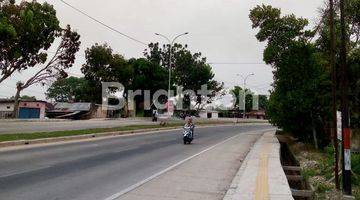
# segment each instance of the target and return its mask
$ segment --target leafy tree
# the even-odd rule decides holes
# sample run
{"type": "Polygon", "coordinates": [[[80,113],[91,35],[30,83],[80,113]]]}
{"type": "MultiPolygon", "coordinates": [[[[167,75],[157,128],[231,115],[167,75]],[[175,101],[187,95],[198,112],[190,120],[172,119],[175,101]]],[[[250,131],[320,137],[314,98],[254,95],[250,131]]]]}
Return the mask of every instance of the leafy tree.
{"type": "MultiPolygon", "coordinates": [[[[236,86],[230,91],[235,95],[236,99],[234,103],[234,109],[236,110],[240,110],[240,101],[244,101],[239,98],[243,98],[243,88],[240,87],[240,86],[236,86]]],[[[245,106],[246,112],[248,112],[252,110],[253,106],[253,96],[252,98],[253,92],[250,91],[252,90],[246,89],[245,106]]]]}
{"type": "Polygon", "coordinates": [[[314,31],[304,30],[308,23],[307,19],[297,18],[294,14],[282,16],[279,9],[263,5],[254,8],[250,13],[250,18],[254,28],[259,28],[259,32],[256,36],[260,42],[266,41],[267,45],[264,51],[264,61],[274,67],[274,89],[271,93],[267,113],[272,123],[287,131],[291,132],[303,140],[312,140],[317,144],[319,139],[326,144],[328,138],[325,136],[324,127],[330,115],[330,78],[323,58],[314,45],[310,43],[308,39],[314,35],[314,31]]]}
{"type": "MultiPolygon", "coordinates": [[[[31,101],[36,101],[37,100],[35,96],[22,95],[20,98],[20,100],[21,100],[24,101],[22,100],[31,101]]],[[[13,96],[9,98],[12,100],[13,100],[16,98],[13,96]]]]}
{"type": "Polygon", "coordinates": [[[31,86],[36,84],[40,84],[45,85],[49,81],[55,80],[61,78],[67,77],[66,69],[71,68],[75,60],[75,53],[79,50],[80,42],[80,37],[77,33],[72,31],[69,25],[67,25],[66,29],[60,31],[57,35],[57,37],[61,37],[61,41],[54,54],[47,60],[47,54],[43,52],[44,60],[45,62],[38,63],[39,67],[37,68],[37,72],[24,82],[18,82],[16,87],[16,91],[14,108],[14,114],[17,118],[18,115],[19,99],[21,91],[31,86]]]}
{"type": "Polygon", "coordinates": [[[15,72],[24,70],[46,62],[47,54],[46,52],[54,41],[62,32],[54,8],[46,2],[42,4],[33,1],[31,2],[23,1],[19,4],[15,4],[15,1],[9,1],[5,0],[0,2],[0,83],[11,76],[15,72]]]}
{"type": "Polygon", "coordinates": [[[133,75],[131,83],[131,89],[135,90],[139,89],[144,90],[150,90],[152,95],[156,90],[163,89],[167,89],[168,83],[168,73],[166,69],[155,63],[151,62],[144,58],[142,58],[136,59],[134,58],[129,60],[129,64],[132,66],[133,70],[133,75]]]}
{"type": "Polygon", "coordinates": [[[165,45],[160,47],[158,43],[149,43],[149,49],[144,52],[145,57],[150,61],[164,67],[166,69],[168,69],[170,59],[169,56],[170,51],[172,52],[171,62],[172,78],[171,76],[172,84],[172,89],[175,89],[174,85],[182,86],[184,90],[192,90],[196,92],[201,89],[201,85],[207,85],[209,90],[213,90],[212,94],[207,95],[206,97],[199,94],[191,99],[190,95],[185,94],[184,98],[184,102],[188,104],[187,107],[189,107],[191,101],[195,101],[197,109],[201,109],[206,103],[210,103],[215,97],[221,93],[223,87],[223,83],[220,83],[214,80],[214,74],[210,65],[206,63],[206,58],[202,57],[202,53],[192,53],[187,49],[187,45],[184,46],[180,44],[174,44],[171,49],[169,45],[165,45]]]}
{"type": "Polygon", "coordinates": [[[259,32],[256,34],[256,38],[261,42],[267,41],[267,45],[264,51],[264,60],[267,64],[271,64],[275,68],[277,67],[277,63],[281,61],[281,56],[283,52],[287,50],[289,44],[295,41],[306,41],[309,37],[313,36],[313,32],[304,29],[308,24],[308,20],[301,18],[297,18],[294,14],[289,15],[281,16],[281,10],[277,8],[273,8],[272,6],[262,4],[257,6],[251,10],[249,17],[252,23],[252,28],[259,28],[259,32]]]}
{"type": "MultiPolygon", "coordinates": [[[[133,58],[129,60],[129,63],[133,69],[134,72],[131,81],[130,89],[134,90],[150,90],[150,97],[152,97],[155,92],[160,89],[166,90],[168,86],[168,73],[166,69],[155,63],[151,62],[144,58],[139,58],[137,59],[133,58]]],[[[140,96],[136,96],[135,98],[137,109],[140,105],[144,100],[144,93],[140,96]]]]}
{"type": "Polygon", "coordinates": [[[350,88],[350,98],[351,118],[351,126],[354,128],[360,128],[360,48],[359,48],[352,50],[352,51],[349,56],[348,62],[349,66],[349,71],[350,78],[349,76],[350,88]]]}
{"type": "Polygon", "coordinates": [[[90,101],[88,94],[93,90],[89,86],[89,82],[82,77],[80,78],[72,76],[64,79],[59,79],[54,82],[47,90],[46,95],[48,99],[53,99],[58,102],[86,102],[90,101]]]}
{"type": "MultiPolygon", "coordinates": [[[[360,78],[360,58],[360,48],[359,44],[360,36],[360,16],[359,18],[360,0],[348,0],[346,5],[346,13],[347,11],[346,19],[346,30],[349,36],[348,37],[347,45],[348,52],[349,78],[350,88],[349,97],[350,103],[351,125],[354,128],[360,128],[359,92],[360,88],[359,82],[360,78]]],[[[321,22],[318,26],[317,30],[318,30],[319,36],[315,42],[319,52],[323,55],[325,61],[330,60],[330,35],[329,24],[321,22]]],[[[335,29],[336,41],[335,39],[336,46],[335,57],[337,73],[337,79],[340,80],[340,47],[339,49],[341,33],[340,32],[339,7],[339,2],[335,2],[335,29]]],[[[321,15],[323,19],[329,19],[328,5],[324,5],[326,6],[321,10],[321,15]]],[[[330,71],[330,64],[326,62],[325,64],[328,66],[330,71]]],[[[340,97],[338,97],[338,107],[340,104],[340,97]]],[[[339,85],[339,81],[338,82],[338,91],[340,91],[339,85]]]]}
{"type": "Polygon", "coordinates": [[[263,110],[266,111],[268,107],[269,101],[267,96],[263,95],[259,95],[259,110],[263,110]]]}
{"type": "MultiPolygon", "coordinates": [[[[93,102],[102,103],[101,96],[101,82],[119,82],[124,85],[126,91],[130,87],[132,77],[134,72],[132,67],[129,63],[123,56],[118,54],[114,54],[112,48],[106,44],[101,45],[96,44],[89,48],[85,51],[86,63],[82,66],[81,71],[85,74],[85,79],[89,81],[89,86],[93,88],[93,89],[89,96],[93,102]]],[[[126,92],[124,94],[126,97],[126,92]]]]}

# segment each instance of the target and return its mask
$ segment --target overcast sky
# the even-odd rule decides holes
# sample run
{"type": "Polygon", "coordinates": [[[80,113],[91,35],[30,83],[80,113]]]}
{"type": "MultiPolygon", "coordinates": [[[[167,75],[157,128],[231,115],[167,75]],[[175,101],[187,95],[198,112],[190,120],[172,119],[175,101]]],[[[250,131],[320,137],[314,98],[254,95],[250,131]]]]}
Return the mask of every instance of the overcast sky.
{"type": "MultiPolygon", "coordinates": [[[[184,32],[189,32],[189,35],[183,37],[178,40],[179,43],[188,44],[192,51],[201,51],[210,63],[234,63],[232,64],[211,64],[217,80],[224,82],[226,87],[242,84],[242,79],[235,74],[247,75],[252,72],[256,74],[248,80],[248,87],[261,94],[267,94],[272,80],[272,67],[262,64],[262,55],[265,44],[257,41],[255,37],[257,30],[253,30],[248,16],[249,10],[259,4],[269,4],[282,9],[283,14],[295,13],[293,14],[309,19],[311,26],[318,20],[318,8],[323,5],[324,0],[101,0],[64,0],[110,26],[137,39],[146,43],[153,42],[165,43],[164,39],[153,34],[157,32],[172,37],[184,32]]],[[[71,76],[82,76],[80,68],[84,61],[84,50],[95,43],[107,43],[113,48],[115,52],[123,55],[127,58],[136,57],[142,57],[142,53],[146,46],[128,39],[98,24],[67,6],[59,0],[50,0],[49,3],[54,5],[62,25],[70,24],[81,36],[81,49],[77,56],[76,64],[69,71],[71,76]]],[[[28,70],[11,78],[0,84],[0,98],[14,96],[16,82],[29,76],[34,70],[28,70]]],[[[34,86],[25,90],[23,94],[35,96],[40,99],[45,99],[44,92],[47,87],[34,86]]]]}

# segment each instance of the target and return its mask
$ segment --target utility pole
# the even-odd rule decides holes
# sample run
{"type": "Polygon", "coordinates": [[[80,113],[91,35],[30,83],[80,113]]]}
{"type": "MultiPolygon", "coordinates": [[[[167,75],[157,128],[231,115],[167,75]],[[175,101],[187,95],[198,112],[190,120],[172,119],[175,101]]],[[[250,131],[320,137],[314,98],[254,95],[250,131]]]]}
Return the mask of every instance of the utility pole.
{"type": "Polygon", "coordinates": [[[170,40],[169,37],[168,37],[164,35],[159,33],[155,33],[155,35],[160,36],[164,38],[168,41],[169,49],[169,57],[168,76],[168,109],[168,114],[170,118],[169,107],[171,95],[171,77],[172,59],[172,50],[173,46],[175,43],[176,39],[177,39],[182,36],[189,34],[190,33],[186,32],[181,34],[180,34],[176,36],[173,40],[170,40]]]}
{"type": "Polygon", "coordinates": [[[341,42],[340,53],[341,75],[341,81],[340,85],[341,89],[341,100],[342,122],[342,160],[343,180],[342,178],[343,186],[343,190],[344,194],[349,195],[352,193],[351,188],[351,160],[350,137],[350,122],[348,94],[349,87],[348,78],[347,55],[347,51],[346,47],[347,43],[347,37],[345,19],[345,0],[340,0],[340,10],[341,42]]]}
{"type": "Polygon", "coordinates": [[[329,18],[330,34],[330,61],[332,72],[331,76],[332,78],[332,114],[333,118],[332,125],[332,130],[331,128],[334,150],[334,161],[335,161],[334,165],[335,185],[337,190],[340,190],[339,177],[338,171],[339,173],[338,165],[339,161],[338,150],[337,127],[337,97],[336,91],[337,83],[335,59],[335,41],[334,20],[334,4],[333,0],[329,0],[330,10],[329,8],[330,16],[329,14],[330,20],[329,18]]]}
{"type": "MultiPolygon", "coordinates": [[[[246,115],[246,84],[247,80],[250,76],[254,76],[255,74],[253,73],[248,74],[246,77],[245,77],[239,74],[236,75],[239,76],[243,79],[243,84],[244,96],[243,98],[244,106],[243,119],[245,119],[246,115]]],[[[240,102],[239,103],[240,105],[240,102]]]]}

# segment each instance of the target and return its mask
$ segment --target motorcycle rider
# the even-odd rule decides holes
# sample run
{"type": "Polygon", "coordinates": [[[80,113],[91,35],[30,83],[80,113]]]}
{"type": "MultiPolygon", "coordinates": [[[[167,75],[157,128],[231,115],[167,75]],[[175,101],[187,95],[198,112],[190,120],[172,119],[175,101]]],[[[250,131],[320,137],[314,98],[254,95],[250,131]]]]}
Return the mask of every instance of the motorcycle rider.
{"type": "Polygon", "coordinates": [[[194,130],[195,126],[191,117],[187,117],[186,120],[186,122],[184,126],[184,129],[189,129],[191,133],[191,141],[193,138],[194,134],[194,130]]]}

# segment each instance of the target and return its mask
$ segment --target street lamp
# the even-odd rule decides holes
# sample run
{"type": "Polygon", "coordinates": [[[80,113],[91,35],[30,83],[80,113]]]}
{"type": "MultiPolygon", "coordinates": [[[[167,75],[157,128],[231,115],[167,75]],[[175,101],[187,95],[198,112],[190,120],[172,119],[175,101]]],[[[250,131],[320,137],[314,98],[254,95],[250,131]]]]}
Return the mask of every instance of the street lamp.
{"type": "MultiPolygon", "coordinates": [[[[180,34],[173,38],[175,39],[171,40],[166,36],[162,34],[158,33],[155,33],[155,35],[160,36],[164,38],[168,41],[169,45],[169,64],[168,68],[169,66],[169,70],[168,87],[168,107],[169,105],[169,101],[171,93],[170,94],[171,88],[171,73],[172,57],[172,47],[174,44],[176,40],[177,39],[182,36],[189,34],[190,33],[187,32],[180,34]]],[[[168,113],[170,116],[169,112],[168,113]]]]}
{"type": "Polygon", "coordinates": [[[245,119],[246,111],[246,83],[247,79],[251,76],[252,76],[256,75],[253,73],[251,73],[246,76],[245,77],[240,74],[237,74],[237,76],[240,76],[243,80],[243,85],[244,95],[244,99],[243,103],[244,101],[244,106],[243,119],[245,119]]]}

